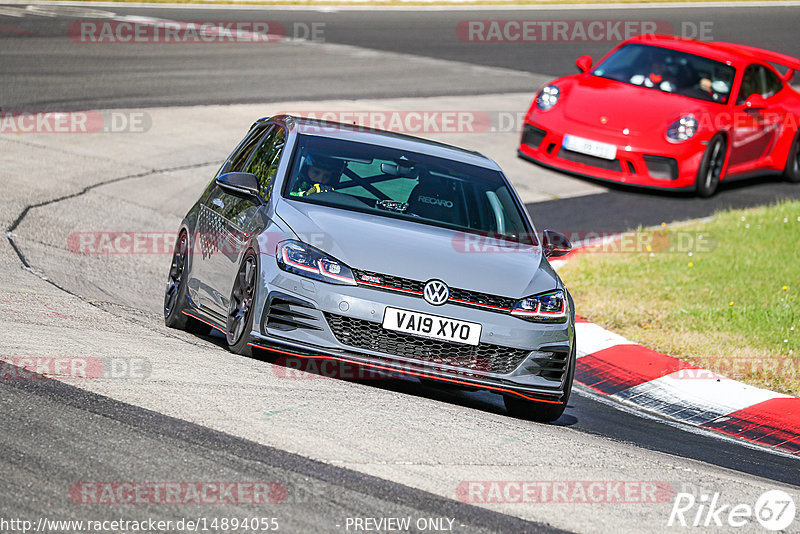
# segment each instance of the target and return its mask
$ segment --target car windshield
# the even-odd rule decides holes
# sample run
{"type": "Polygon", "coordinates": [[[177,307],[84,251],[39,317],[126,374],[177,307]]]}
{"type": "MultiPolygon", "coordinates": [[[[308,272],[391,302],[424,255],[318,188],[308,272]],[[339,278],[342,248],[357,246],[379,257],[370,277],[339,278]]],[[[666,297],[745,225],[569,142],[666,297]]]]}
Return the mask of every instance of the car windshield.
{"type": "Polygon", "coordinates": [[[616,51],[592,71],[594,75],[664,92],[677,94],[697,99],[725,104],[729,98],[735,72],[734,68],[717,61],[684,52],[643,44],[629,44],[616,51]]]}
{"type": "Polygon", "coordinates": [[[538,244],[519,203],[515,198],[502,174],[496,171],[460,162],[382,146],[311,135],[300,135],[291,173],[282,195],[289,200],[311,203],[436,226],[532,245],[538,244]]]}

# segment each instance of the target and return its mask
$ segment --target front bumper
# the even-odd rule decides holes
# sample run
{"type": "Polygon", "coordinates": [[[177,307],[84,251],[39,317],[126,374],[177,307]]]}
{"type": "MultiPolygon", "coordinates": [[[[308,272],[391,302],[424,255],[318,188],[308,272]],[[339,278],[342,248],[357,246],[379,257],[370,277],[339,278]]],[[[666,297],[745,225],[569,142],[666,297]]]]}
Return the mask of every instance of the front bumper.
{"type": "Polygon", "coordinates": [[[518,152],[519,156],[547,167],[585,177],[630,185],[669,190],[687,190],[694,187],[705,144],[698,139],[691,139],[681,143],[672,143],[657,137],[650,139],[645,135],[636,136],[632,135],[627,136],[601,128],[594,128],[583,125],[571,127],[550,127],[529,118],[525,122],[518,152]],[[576,135],[600,142],[616,146],[617,152],[613,161],[568,150],[562,146],[565,134],[576,135]]]}
{"type": "Polygon", "coordinates": [[[285,357],[306,359],[330,359],[392,374],[439,381],[468,388],[482,389],[542,402],[560,403],[566,388],[574,342],[574,325],[571,317],[564,323],[541,324],[528,322],[505,313],[472,308],[449,303],[434,307],[417,296],[383,291],[363,286],[342,286],[313,281],[267,266],[262,273],[266,283],[259,299],[250,344],[285,357]],[[387,306],[482,324],[478,347],[436,340],[383,329],[382,320],[387,306]]]}

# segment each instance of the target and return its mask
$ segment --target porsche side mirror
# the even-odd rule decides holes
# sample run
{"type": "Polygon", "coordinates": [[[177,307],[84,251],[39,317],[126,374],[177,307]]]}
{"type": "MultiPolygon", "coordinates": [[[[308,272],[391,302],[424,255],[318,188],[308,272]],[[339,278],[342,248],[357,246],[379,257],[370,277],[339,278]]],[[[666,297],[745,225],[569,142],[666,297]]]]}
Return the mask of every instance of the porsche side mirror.
{"type": "Polygon", "coordinates": [[[545,230],[543,234],[543,248],[545,257],[559,257],[568,254],[572,249],[572,245],[569,239],[562,234],[551,230],[545,230]]]}
{"type": "Polygon", "coordinates": [[[591,67],[593,62],[591,57],[587,55],[583,55],[578,58],[575,63],[580,72],[587,72],[591,67]]]}
{"type": "Polygon", "coordinates": [[[226,192],[237,197],[251,199],[254,197],[258,198],[259,194],[259,182],[257,177],[251,173],[239,172],[231,172],[219,176],[215,179],[216,184],[226,192]]]}
{"type": "Polygon", "coordinates": [[[744,104],[746,108],[754,110],[759,110],[764,109],[768,106],[766,100],[762,95],[756,93],[749,96],[744,104]]]}

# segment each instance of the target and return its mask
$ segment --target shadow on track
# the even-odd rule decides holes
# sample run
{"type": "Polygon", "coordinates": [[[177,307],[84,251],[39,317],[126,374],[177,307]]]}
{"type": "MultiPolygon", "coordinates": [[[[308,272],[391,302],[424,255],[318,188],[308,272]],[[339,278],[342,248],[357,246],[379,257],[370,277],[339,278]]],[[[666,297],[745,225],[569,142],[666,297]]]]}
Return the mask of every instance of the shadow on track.
{"type": "Polygon", "coordinates": [[[526,207],[540,230],[547,228],[563,232],[578,231],[617,232],[667,223],[710,216],[721,210],[747,208],[770,204],[785,199],[800,199],[800,185],[784,182],[780,176],[762,176],[762,177],[723,183],[715,196],[705,199],[686,193],[674,193],[641,189],[606,183],[599,184],[611,189],[605,193],[527,204],[526,207]]]}

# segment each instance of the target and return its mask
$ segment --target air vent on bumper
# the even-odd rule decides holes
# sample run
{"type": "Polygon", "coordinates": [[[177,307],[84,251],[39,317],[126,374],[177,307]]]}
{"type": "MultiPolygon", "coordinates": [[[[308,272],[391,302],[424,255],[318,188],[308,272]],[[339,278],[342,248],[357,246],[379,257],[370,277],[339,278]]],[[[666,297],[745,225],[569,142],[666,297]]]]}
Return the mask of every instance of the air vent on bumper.
{"type": "Polygon", "coordinates": [[[672,158],[659,156],[647,155],[643,155],[643,159],[647,167],[650,176],[657,179],[664,179],[675,180],[678,176],[678,164],[676,160],[672,158]]]}
{"type": "Polygon", "coordinates": [[[313,304],[295,297],[276,292],[269,293],[262,321],[262,333],[266,333],[266,329],[274,329],[284,331],[288,331],[302,328],[316,330],[323,329],[315,323],[319,319],[303,310],[315,310],[313,304]]]}
{"type": "Polygon", "coordinates": [[[546,135],[546,131],[532,126],[525,123],[522,136],[522,143],[533,148],[537,148],[542,141],[546,135]]]}

